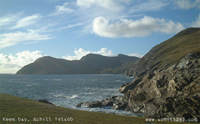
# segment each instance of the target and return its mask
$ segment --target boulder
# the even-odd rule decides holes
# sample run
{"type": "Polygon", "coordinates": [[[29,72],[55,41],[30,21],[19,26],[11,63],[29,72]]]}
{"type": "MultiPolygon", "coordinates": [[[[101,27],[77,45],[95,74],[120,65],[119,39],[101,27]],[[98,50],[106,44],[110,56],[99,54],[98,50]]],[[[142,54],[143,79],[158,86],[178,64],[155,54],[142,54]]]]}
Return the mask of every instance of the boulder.
{"type": "Polygon", "coordinates": [[[112,96],[114,97],[107,98],[101,101],[97,101],[87,102],[77,104],[76,108],[77,107],[81,107],[94,108],[111,108],[117,110],[129,110],[128,106],[128,102],[125,100],[123,96],[112,96]]]}
{"type": "Polygon", "coordinates": [[[95,108],[102,107],[102,102],[98,101],[94,101],[92,102],[86,102],[77,104],[76,108],[77,107],[82,107],[91,108],[95,108]]]}

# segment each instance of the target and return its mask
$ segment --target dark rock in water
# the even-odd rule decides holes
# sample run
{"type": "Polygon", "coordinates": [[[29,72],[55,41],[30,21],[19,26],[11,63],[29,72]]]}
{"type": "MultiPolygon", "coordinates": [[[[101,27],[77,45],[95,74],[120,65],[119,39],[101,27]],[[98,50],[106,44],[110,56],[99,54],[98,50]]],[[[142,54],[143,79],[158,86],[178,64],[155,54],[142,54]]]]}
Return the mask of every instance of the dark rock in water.
{"type": "Polygon", "coordinates": [[[89,102],[80,103],[75,107],[81,107],[96,108],[105,108],[107,107],[112,108],[116,110],[127,110],[127,111],[129,110],[128,106],[128,102],[125,100],[123,96],[114,96],[110,98],[107,98],[101,101],[97,101],[89,102]]]}
{"type": "Polygon", "coordinates": [[[127,107],[128,105],[128,103],[120,102],[118,103],[114,103],[112,107],[114,110],[122,110],[129,111],[129,108],[127,107]]]}
{"type": "Polygon", "coordinates": [[[81,107],[83,103],[82,102],[78,104],[77,103],[76,107],[81,107]]]}
{"type": "Polygon", "coordinates": [[[82,107],[93,108],[102,107],[102,103],[99,101],[95,101],[91,102],[80,103],[75,107],[82,107]]]}
{"type": "Polygon", "coordinates": [[[49,101],[44,99],[41,99],[37,101],[43,103],[47,104],[54,105],[53,103],[49,102],[49,101]]]}

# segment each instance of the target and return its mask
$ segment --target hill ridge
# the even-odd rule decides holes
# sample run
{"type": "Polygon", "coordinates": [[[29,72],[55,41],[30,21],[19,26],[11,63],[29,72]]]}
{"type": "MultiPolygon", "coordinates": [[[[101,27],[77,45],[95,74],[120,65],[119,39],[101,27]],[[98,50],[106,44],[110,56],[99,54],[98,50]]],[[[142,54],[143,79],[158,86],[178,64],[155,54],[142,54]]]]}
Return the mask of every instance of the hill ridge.
{"type": "Polygon", "coordinates": [[[125,70],[129,68],[127,66],[130,66],[130,63],[132,63],[136,62],[139,58],[138,57],[134,57],[123,55],[122,57],[122,54],[117,56],[113,56],[109,57],[110,56],[105,56],[97,54],[89,54],[85,56],[84,56],[79,60],[71,60],[73,61],[57,58],[56,58],[49,56],[45,56],[40,58],[36,60],[32,63],[25,66],[20,69],[16,74],[91,74],[110,73],[124,73],[125,70]]]}

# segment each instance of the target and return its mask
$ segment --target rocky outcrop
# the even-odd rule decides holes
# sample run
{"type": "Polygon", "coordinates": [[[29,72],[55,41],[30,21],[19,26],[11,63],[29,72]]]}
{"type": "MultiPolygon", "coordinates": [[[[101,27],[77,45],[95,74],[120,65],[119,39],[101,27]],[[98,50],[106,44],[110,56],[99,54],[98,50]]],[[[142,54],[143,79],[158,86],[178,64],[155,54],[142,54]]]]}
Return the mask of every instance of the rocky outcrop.
{"type": "Polygon", "coordinates": [[[141,78],[135,77],[137,78],[133,81],[135,82],[128,83],[123,85],[119,88],[119,92],[124,93],[125,93],[129,90],[134,89],[141,80],[141,78]]]}
{"type": "Polygon", "coordinates": [[[88,102],[80,103],[76,106],[79,107],[95,108],[111,108],[117,110],[124,110],[129,111],[128,105],[128,101],[124,98],[126,97],[120,96],[112,96],[114,97],[103,99],[105,100],[99,101],[88,102]]]}
{"type": "Polygon", "coordinates": [[[126,72],[127,75],[134,76],[134,80],[120,87],[119,91],[125,95],[116,97],[109,98],[101,101],[93,102],[88,102],[79,104],[78,106],[97,107],[104,107],[109,106],[114,109],[127,110],[137,113],[143,113],[146,117],[161,118],[168,118],[182,117],[190,120],[191,118],[195,120],[198,119],[200,122],[200,28],[189,28],[182,31],[173,37],[165,41],[154,47],[143,57],[129,69],[126,72]],[[120,100],[116,99],[120,98],[120,100]]]}
{"type": "Polygon", "coordinates": [[[133,82],[127,84],[121,87],[120,90],[124,94],[124,98],[127,99],[129,109],[133,112],[139,112],[143,113],[148,117],[160,118],[167,117],[183,117],[186,119],[192,118],[196,118],[200,119],[200,52],[196,52],[185,55],[182,59],[171,65],[167,65],[163,68],[151,69],[151,71],[147,71],[143,76],[139,76],[134,79],[133,82]]]}

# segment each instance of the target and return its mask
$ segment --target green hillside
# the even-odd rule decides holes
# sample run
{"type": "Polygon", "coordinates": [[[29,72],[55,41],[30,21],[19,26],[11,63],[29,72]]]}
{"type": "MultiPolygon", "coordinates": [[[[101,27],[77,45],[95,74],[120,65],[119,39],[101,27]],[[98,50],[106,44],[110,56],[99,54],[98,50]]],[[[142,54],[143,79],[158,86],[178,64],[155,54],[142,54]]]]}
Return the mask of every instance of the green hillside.
{"type": "Polygon", "coordinates": [[[133,67],[133,71],[134,71],[136,75],[138,75],[147,71],[148,69],[149,71],[151,70],[159,68],[163,68],[167,67],[176,62],[189,53],[198,52],[200,52],[200,28],[189,28],[182,31],[173,37],[166,41],[161,43],[154,47],[134,66],[133,67]]]}

